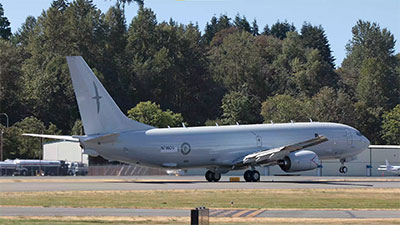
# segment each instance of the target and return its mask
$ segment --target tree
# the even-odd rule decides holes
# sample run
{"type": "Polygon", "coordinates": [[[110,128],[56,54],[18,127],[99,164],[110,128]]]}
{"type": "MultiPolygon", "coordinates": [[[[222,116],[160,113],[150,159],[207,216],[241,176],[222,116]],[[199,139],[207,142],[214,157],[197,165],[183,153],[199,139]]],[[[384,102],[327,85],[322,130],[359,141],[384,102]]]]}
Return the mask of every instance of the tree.
{"type": "Polygon", "coordinates": [[[5,146],[6,146],[5,158],[12,158],[39,159],[42,155],[41,139],[23,136],[20,134],[25,133],[30,133],[43,134],[46,132],[46,128],[43,122],[34,117],[28,117],[14,124],[8,129],[7,129],[5,146]]]}
{"type": "Polygon", "coordinates": [[[261,122],[260,113],[260,100],[255,96],[247,93],[247,87],[243,87],[241,91],[232,91],[226,94],[222,100],[222,105],[221,107],[223,111],[222,118],[221,120],[223,124],[234,124],[238,123],[243,124],[248,124],[257,123],[261,122]]]}
{"type": "Polygon", "coordinates": [[[204,33],[203,37],[202,37],[206,44],[210,43],[211,41],[217,33],[225,29],[227,29],[233,26],[231,22],[230,23],[231,18],[230,18],[226,15],[220,15],[220,17],[218,18],[214,16],[211,19],[210,23],[207,22],[204,32],[204,33]]]}
{"type": "Polygon", "coordinates": [[[0,39],[0,102],[0,106],[1,112],[7,112],[11,117],[11,122],[18,120],[24,113],[20,111],[22,99],[21,88],[21,79],[22,75],[21,66],[23,62],[21,55],[20,48],[13,45],[8,41],[0,39]]]}
{"type": "Polygon", "coordinates": [[[247,32],[236,32],[229,35],[224,38],[222,44],[211,49],[209,58],[210,62],[210,69],[215,81],[224,85],[227,90],[232,91],[239,91],[244,84],[248,85],[249,93],[253,94],[263,92],[264,83],[261,71],[262,59],[260,56],[259,51],[254,41],[255,37],[247,32]]]}
{"type": "Polygon", "coordinates": [[[254,19],[252,23],[251,30],[251,34],[252,32],[253,36],[255,36],[259,35],[259,27],[258,27],[256,19],[254,19]]]}
{"type": "MultiPolygon", "coordinates": [[[[295,31],[296,29],[294,25],[293,24],[289,24],[287,21],[281,22],[277,21],[276,23],[271,26],[270,34],[273,36],[278,38],[282,40],[286,38],[287,36],[287,32],[295,31]]],[[[263,29],[266,31],[268,30],[263,29]]]]}
{"type": "Polygon", "coordinates": [[[32,16],[28,16],[25,20],[25,21],[15,34],[14,37],[14,42],[16,42],[16,44],[20,44],[25,47],[28,46],[29,42],[29,37],[34,35],[34,29],[36,25],[37,21],[35,17],[32,16]]]}
{"type": "Polygon", "coordinates": [[[4,10],[2,5],[0,2],[0,37],[4,39],[8,40],[11,35],[11,31],[10,22],[9,22],[7,17],[4,16],[4,10]]]}
{"type": "Polygon", "coordinates": [[[174,113],[170,110],[162,111],[159,104],[148,101],[146,102],[140,102],[134,107],[128,111],[128,117],[134,120],[153,126],[161,128],[165,128],[169,126],[173,127],[176,126],[181,126],[184,120],[180,113],[174,113]]]}
{"type": "MultiPolygon", "coordinates": [[[[385,64],[388,70],[395,71],[396,64],[396,59],[394,55],[393,56],[395,43],[394,36],[385,28],[381,29],[378,24],[359,20],[356,25],[352,29],[353,37],[346,46],[347,56],[343,61],[342,66],[339,70],[339,72],[345,84],[349,87],[353,94],[357,93],[357,88],[361,74],[361,67],[369,64],[373,62],[385,64]],[[377,59],[372,61],[370,58],[377,59]],[[367,60],[367,62],[363,61],[367,60]]],[[[394,72],[386,75],[380,73],[380,76],[384,76],[388,78],[388,82],[379,83],[383,89],[384,86],[391,87],[399,84],[394,82],[394,72]]],[[[377,65],[371,65],[372,68],[377,65]]],[[[394,88],[394,93],[397,91],[394,88]]],[[[377,77],[377,74],[373,75],[377,77]]],[[[388,108],[395,107],[393,106],[388,108]]]]}
{"type": "Polygon", "coordinates": [[[382,137],[386,142],[388,144],[399,145],[400,143],[400,105],[398,105],[391,110],[383,114],[382,129],[382,137]]]}
{"type": "Polygon", "coordinates": [[[84,131],[83,124],[81,120],[76,120],[73,126],[71,131],[71,135],[84,135],[84,131]]]}
{"type": "MultiPolygon", "coordinates": [[[[236,27],[241,31],[249,32],[250,33],[254,34],[253,29],[250,24],[247,20],[245,16],[241,17],[240,16],[238,13],[235,17],[234,22],[233,22],[235,27],[236,27]]],[[[257,25],[255,22],[255,26],[257,27],[257,25]]],[[[254,25],[254,22],[253,23],[254,25]]]]}
{"type": "Polygon", "coordinates": [[[303,63],[297,58],[294,59],[291,64],[294,74],[294,82],[300,92],[310,97],[314,95],[319,92],[322,87],[337,87],[338,76],[332,69],[331,65],[323,59],[318,50],[314,49],[306,52],[306,61],[307,62],[303,63]]]}
{"type": "Polygon", "coordinates": [[[308,121],[311,115],[310,111],[309,102],[300,100],[288,95],[275,95],[277,96],[270,97],[264,102],[262,104],[261,114],[264,119],[264,123],[268,123],[271,121],[278,123],[286,123],[292,120],[296,122],[304,121],[308,121]]]}
{"type": "Polygon", "coordinates": [[[309,48],[316,49],[318,50],[320,55],[321,55],[322,59],[330,65],[332,69],[336,66],[334,62],[335,60],[331,53],[330,45],[324,30],[321,25],[317,27],[318,26],[313,26],[309,23],[304,23],[301,29],[301,38],[304,45],[309,48]]]}
{"type": "Polygon", "coordinates": [[[312,97],[311,102],[312,108],[311,112],[313,120],[324,122],[332,122],[341,123],[353,126],[357,124],[354,120],[355,116],[355,109],[354,104],[350,96],[341,89],[337,90],[328,87],[324,87],[317,94],[312,97]]]}
{"type": "Polygon", "coordinates": [[[390,68],[386,63],[377,58],[366,58],[363,62],[360,68],[360,75],[358,84],[356,88],[356,95],[359,100],[364,102],[370,107],[381,107],[386,110],[387,110],[393,107],[398,103],[400,103],[399,98],[400,96],[398,92],[399,76],[395,73],[394,68],[390,68]]]}

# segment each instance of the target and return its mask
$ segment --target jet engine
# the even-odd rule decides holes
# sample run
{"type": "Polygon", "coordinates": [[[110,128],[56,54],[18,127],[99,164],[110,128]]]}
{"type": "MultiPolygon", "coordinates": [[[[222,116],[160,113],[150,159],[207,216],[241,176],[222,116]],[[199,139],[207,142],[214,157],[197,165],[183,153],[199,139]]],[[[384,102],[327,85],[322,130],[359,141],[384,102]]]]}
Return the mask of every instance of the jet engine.
{"type": "Polygon", "coordinates": [[[283,158],[283,159],[278,161],[278,164],[283,171],[288,172],[294,172],[311,170],[317,168],[320,163],[320,161],[316,153],[312,151],[306,150],[299,150],[301,151],[296,151],[291,153],[283,158]]]}

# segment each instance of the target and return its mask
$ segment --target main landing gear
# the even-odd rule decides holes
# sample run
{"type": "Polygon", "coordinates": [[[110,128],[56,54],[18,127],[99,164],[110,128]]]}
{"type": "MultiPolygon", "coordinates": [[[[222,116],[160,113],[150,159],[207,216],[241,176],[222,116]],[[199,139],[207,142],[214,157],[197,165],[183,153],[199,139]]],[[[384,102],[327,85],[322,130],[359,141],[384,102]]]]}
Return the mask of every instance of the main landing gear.
{"type": "Polygon", "coordinates": [[[205,175],[206,180],[209,182],[218,182],[221,178],[221,174],[219,173],[213,172],[209,170],[208,170],[205,175]]]}
{"type": "Polygon", "coordinates": [[[246,170],[244,174],[244,178],[246,182],[256,182],[260,181],[260,173],[256,170],[246,170]]]}

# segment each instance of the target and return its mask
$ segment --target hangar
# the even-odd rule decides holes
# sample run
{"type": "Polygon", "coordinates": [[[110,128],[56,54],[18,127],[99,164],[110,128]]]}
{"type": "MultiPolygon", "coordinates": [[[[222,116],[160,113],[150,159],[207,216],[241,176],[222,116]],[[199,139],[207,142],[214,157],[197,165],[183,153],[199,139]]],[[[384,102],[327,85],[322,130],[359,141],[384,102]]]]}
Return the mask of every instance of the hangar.
{"type": "MultiPolygon", "coordinates": [[[[395,175],[390,173],[376,170],[380,165],[385,164],[385,160],[389,160],[390,163],[394,165],[400,165],[400,146],[380,146],[382,147],[376,146],[375,148],[371,148],[358,155],[356,159],[347,163],[348,171],[346,174],[339,173],[340,162],[337,160],[330,160],[322,161],[321,168],[309,171],[290,173],[285,173],[277,166],[258,168],[262,175],[286,175],[291,174],[295,175],[316,176],[386,176],[395,175]]],[[[82,149],[80,148],[79,143],[64,141],[45,143],[43,146],[43,160],[61,160],[86,163],[90,166],[98,163],[91,163],[92,160],[89,159],[88,155],[82,153],[82,149]]],[[[194,169],[186,171],[188,175],[204,175],[205,169],[194,169]]],[[[227,174],[230,175],[238,175],[242,176],[242,171],[232,171],[227,174]]],[[[139,170],[137,164],[135,167],[125,166],[131,170],[139,170]]],[[[131,175],[131,172],[124,172],[119,174],[131,175]]]]}

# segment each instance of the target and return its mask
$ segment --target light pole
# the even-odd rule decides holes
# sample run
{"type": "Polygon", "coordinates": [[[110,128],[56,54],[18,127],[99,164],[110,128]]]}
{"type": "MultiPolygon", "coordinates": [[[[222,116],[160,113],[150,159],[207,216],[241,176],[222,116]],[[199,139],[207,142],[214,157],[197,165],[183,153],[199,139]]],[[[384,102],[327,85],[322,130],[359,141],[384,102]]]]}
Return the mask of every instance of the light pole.
{"type": "MultiPolygon", "coordinates": [[[[3,134],[4,132],[3,127],[0,131],[0,161],[3,161],[3,134]]],[[[7,114],[5,113],[0,113],[0,115],[4,115],[6,118],[6,128],[10,127],[9,126],[9,118],[7,114]]]]}

